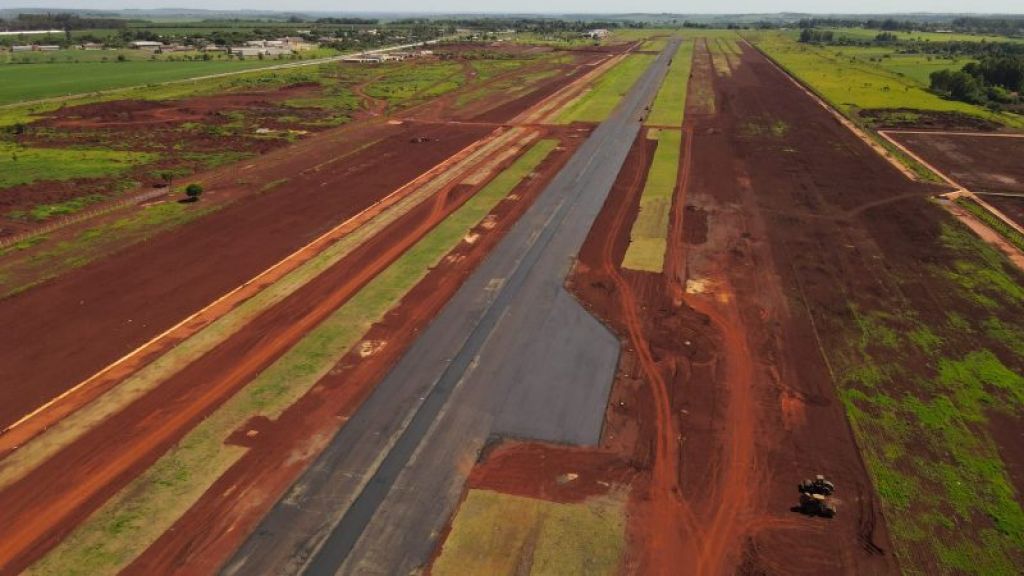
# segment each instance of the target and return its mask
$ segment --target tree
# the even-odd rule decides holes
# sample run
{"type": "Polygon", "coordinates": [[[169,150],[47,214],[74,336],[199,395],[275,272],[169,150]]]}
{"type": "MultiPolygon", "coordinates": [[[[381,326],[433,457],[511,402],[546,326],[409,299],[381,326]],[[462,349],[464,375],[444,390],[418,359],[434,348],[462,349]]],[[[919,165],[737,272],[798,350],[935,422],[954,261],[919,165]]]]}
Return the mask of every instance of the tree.
{"type": "Polygon", "coordinates": [[[167,187],[171,187],[173,180],[176,175],[175,171],[168,170],[158,172],[158,177],[164,182],[167,187]]]}
{"type": "Polygon", "coordinates": [[[203,194],[204,190],[201,184],[195,183],[191,183],[186,187],[185,192],[189,199],[189,201],[193,202],[198,201],[199,197],[203,194]]]}

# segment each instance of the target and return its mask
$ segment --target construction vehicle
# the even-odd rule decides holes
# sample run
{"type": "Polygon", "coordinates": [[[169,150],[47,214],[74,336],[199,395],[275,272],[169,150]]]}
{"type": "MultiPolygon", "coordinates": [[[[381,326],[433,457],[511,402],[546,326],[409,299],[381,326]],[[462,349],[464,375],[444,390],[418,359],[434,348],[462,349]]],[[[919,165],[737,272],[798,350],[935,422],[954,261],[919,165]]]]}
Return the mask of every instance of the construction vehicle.
{"type": "Polygon", "coordinates": [[[836,508],[831,499],[827,496],[821,494],[801,492],[800,499],[800,511],[805,514],[815,516],[820,516],[829,518],[833,518],[836,514],[836,508]]]}
{"type": "Polygon", "coordinates": [[[798,486],[798,491],[802,493],[819,494],[825,496],[831,496],[835,489],[834,484],[823,476],[819,474],[812,480],[803,480],[798,486]]]}

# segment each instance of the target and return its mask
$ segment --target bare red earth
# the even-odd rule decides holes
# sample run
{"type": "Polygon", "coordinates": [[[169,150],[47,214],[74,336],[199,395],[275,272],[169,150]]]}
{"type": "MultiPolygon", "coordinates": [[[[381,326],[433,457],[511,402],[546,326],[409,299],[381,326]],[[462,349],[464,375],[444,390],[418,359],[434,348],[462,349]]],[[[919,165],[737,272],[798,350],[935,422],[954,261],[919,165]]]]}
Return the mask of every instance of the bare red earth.
{"type": "Polygon", "coordinates": [[[253,276],[486,133],[490,129],[470,126],[407,125],[390,127],[389,137],[346,158],[342,165],[330,166],[338,156],[330,147],[318,149],[314,139],[265,161],[272,170],[259,176],[269,182],[286,177],[285,183],[168,233],[71,272],[53,281],[0,302],[0,360],[0,378],[9,384],[0,391],[0,427],[6,426],[253,276]],[[421,137],[430,141],[412,144],[411,140],[421,137]]]}
{"type": "MultiPolygon", "coordinates": [[[[537,170],[539,176],[521,184],[489,215],[488,223],[473,230],[480,237],[472,244],[464,243],[454,250],[390,312],[384,320],[371,328],[365,339],[378,344],[380,350],[366,357],[353,350],[306,396],[290,408],[277,421],[256,423],[257,436],[251,439],[241,431],[236,435],[253,449],[215,483],[197,504],[127,569],[126,573],[149,572],[190,574],[215,571],[235,550],[263,516],[326,444],[337,429],[349,417],[412,342],[417,333],[442,306],[517,219],[571,154],[572,146],[570,141],[566,150],[546,160],[537,170]],[[233,497],[223,498],[224,491],[232,491],[233,497]]],[[[457,204],[468,197],[473,190],[461,186],[449,200],[457,204]]]]}
{"type": "MultiPolygon", "coordinates": [[[[675,200],[665,275],[617,270],[642,188],[642,163],[628,163],[581,254],[574,289],[595,312],[624,336],[625,350],[609,410],[604,444],[629,449],[646,471],[634,485],[626,571],[645,574],[796,573],[891,573],[897,570],[874,494],[806,310],[830,305],[820,290],[808,295],[807,277],[794,275],[794,255],[815,251],[814,244],[851,241],[850,235],[836,240],[824,231],[860,221],[866,209],[888,209],[921,193],[805,96],[777,69],[748,47],[732,76],[714,76],[704,44],[697,45],[691,91],[708,82],[714,87],[717,114],[703,116],[695,105],[688,111],[680,188],[675,200]],[[794,513],[797,480],[818,472],[842,479],[840,515],[831,522],[794,513]],[[748,138],[740,127],[768,118],[791,126],[783,142],[748,138]],[[823,133],[842,146],[819,146],[823,133]]],[[[857,269],[833,270],[840,282],[856,283],[857,269]]]]}
{"type": "Polygon", "coordinates": [[[1008,192],[1024,194],[1024,137],[991,135],[987,134],[973,135],[966,133],[923,133],[891,132],[891,136],[958,183],[974,192],[1008,192]]]}

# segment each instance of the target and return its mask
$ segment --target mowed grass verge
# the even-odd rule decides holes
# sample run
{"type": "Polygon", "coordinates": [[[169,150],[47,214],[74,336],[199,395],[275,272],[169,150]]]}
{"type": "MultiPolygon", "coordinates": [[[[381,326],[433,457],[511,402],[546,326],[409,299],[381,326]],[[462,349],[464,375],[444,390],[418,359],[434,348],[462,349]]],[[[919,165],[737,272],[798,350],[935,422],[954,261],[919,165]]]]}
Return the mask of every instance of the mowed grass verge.
{"type": "Polygon", "coordinates": [[[625,540],[625,494],[614,493],[608,496],[594,497],[580,503],[559,503],[479,489],[469,490],[455,517],[451,530],[430,573],[439,576],[458,576],[470,574],[510,575],[521,574],[545,575],[583,574],[592,575],[610,575],[618,573],[625,540]]]}
{"type": "Polygon", "coordinates": [[[557,117],[557,122],[563,124],[575,122],[601,122],[609,116],[624,96],[657,57],[649,54],[633,54],[626,57],[598,78],[590,89],[579,98],[567,106],[557,117]]]}
{"type": "Polygon", "coordinates": [[[541,140],[434,229],[250,383],[194,429],[156,463],[117,494],[51,552],[29,569],[32,574],[90,574],[118,572],[162,534],[228,469],[245,454],[246,448],[226,445],[223,440],[252,417],[262,416],[273,420],[305,394],[360,340],[364,333],[390,309],[454,248],[462,242],[467,232],[474,227],[553,151],[558,141],[541,140]]]}
{"type": "Polygon", "coordinates": [[[640,201],[639,212],[630,232],[630,241],[621,266],[628,269],[660,273],[663,268],[664,258],[667,247],[667,237],[671,206],[678,175],[682,133],[677,130],[659,130],[651,129],[648,138],[653,132],[658,142],[645,184],[640,201]]]}
{"type": "Polygon", "coordinates": [[[693,40],[688,39],[681,42],[674,56],[666,76],[658,92],[651,112],[646,121],[650,125],[681,126],[684,119],[685,105],[693,55],[693,40]]]}

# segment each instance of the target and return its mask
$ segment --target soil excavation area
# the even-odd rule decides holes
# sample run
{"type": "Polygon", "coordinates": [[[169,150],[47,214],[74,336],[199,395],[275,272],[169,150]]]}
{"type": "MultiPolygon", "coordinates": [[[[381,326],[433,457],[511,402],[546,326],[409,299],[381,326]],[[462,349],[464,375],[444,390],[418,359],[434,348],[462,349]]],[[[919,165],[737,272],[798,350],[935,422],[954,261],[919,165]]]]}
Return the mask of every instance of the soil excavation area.
{"type": "MultiPolygon", "coordinates": [[[[511,442],[484,456],[473,471],[470,487],[560,502],[584,501],[617,486],[628,486],[626,573],[644,574],[894,574],[900,572],[891,533],[837,389],[837,353],[856,326],[849,306],[876,307],[890,295],[882,262],[908,267],[927,249],[939,250],[939,223],[951,220],[925,199],[943,188],[911,182],[821,108],[780,70],[744,42],[729,74],[716,74],[705,43],[697,41],[664,273],[627,271],[620,267],[653,151],[653,143],[639,137],[583,249],[570,284],[578,299],[622,337],[623,351],[599,449],[589,451],[511,442]],[[835,519],[808,516],[799,511],[798,481],[822,473],[837,483],[835,519]]],[[[915,309],[934,310],[929,293],[907,293],[915,309]]]]}
{"type": "MultiPolygon", "coordinates": [[[[0,390],[0,430],[7,426],[285,257],[331,228],[363,210],[407,182],[544,100],[556,89],[570,84],[578,74],[548,78],[537,89],[510,97],[500,93],[488,94],[478,105],[487,122],[450,122],[442,115],[435,121],[363,122],[322,133],[267,154],[204,174],[205,202],[223,197],[236,199],[217,212],[105,258],[18,295],[0,301],[0,323],[11,328],[0,333],[0,373],[5,381],[18,383],[0,390]]],[[[586,72],[594,55],[581,52],[579,69],[586,72]]],[[[229,99],[256,97],[249,95],[230,95],[229,99]]],[[[408,113],[419,117],[419,108],[408,113]]]]}
{"type": "Polygon", "coordinates": [[[974,192],[1004,192],[1024,194],[1024,137],[1017,135],[1005,135],[986,133],[893,131],[888,134],[958,183],[974,192]]]}
{"type": "MultiPolygon", "coordinates": [[[[413,339],[570,156],[588,129],[577,127],[506,128],[492,122],[381,122],[327,133],[270,154],[259,161],[214,172],[208,180],[214,190],[227,190],[238,175],[277,185],[230,204],[204,218],[65,275],[56,280],[0,302],[0,313],[20,342],[3,342],[0,365],[17,387],[5,387],[1,425],[5,427],[81,381],[98,389],[85,395],[77,390],[0,437],[1,454],[20,456],[19,446],[55,424],[122,380],[133,376],[218,317],[256,292],[243,285],[238,296],[228,292],[302,247],[326,248],[319,236],[341,223],[356,220],[411,182],[434,191],[430,197],[377,232],[338,262],[326,268],[157,386],[13,477],[9,466],[2,470],[0,497],[18,533],[0,537],[0,570],[22,570],[43,555],[222,404],[437,225],[475,195],[522,153],[523,147],[543,137],[557,150],[518,182],[508,195],[365,336],[314,390],[274,421],[256,418],[230,436],[228,443],[250,449],[194,507],[129,569],[190,572],[215,570],[355,409],[413,339]],[[203,312],[96,379],[84,379],[200,308],[203,312]],[[246,496],[224,499],[224,489],[246,496]]],[[[540,90],[502,101],[502,121],[509,121],[545,99],[552,91],[540,90]]]]}

